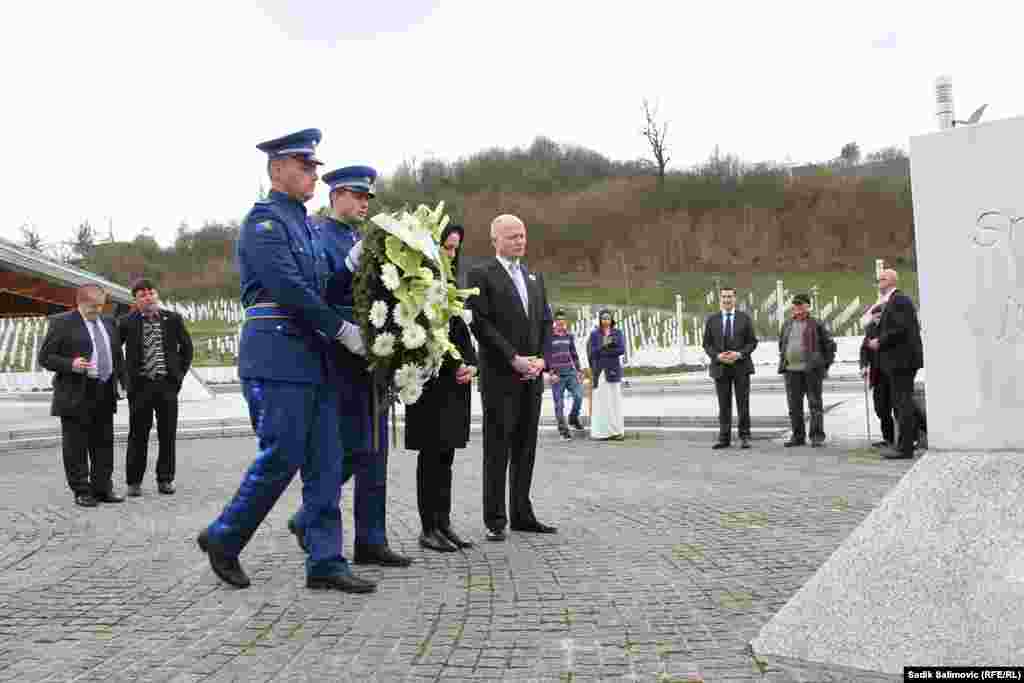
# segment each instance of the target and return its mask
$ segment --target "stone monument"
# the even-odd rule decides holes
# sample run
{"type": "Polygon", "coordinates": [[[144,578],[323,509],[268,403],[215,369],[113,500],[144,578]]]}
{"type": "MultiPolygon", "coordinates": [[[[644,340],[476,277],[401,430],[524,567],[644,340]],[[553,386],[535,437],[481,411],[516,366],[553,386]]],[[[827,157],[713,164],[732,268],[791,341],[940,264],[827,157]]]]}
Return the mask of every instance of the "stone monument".
{"type": "Polygon", "coordinates": [[[925,358],[930,449],[820,569],[763,629],[751,644],[754,655],[766,666],[768,681],[903,681],[903,666],[1024,666],[1024,498],[1024,191],[1021,184],[1020,150],[1024,148],[1024,117],[953,128],[911,139],[911,168],[925,358]]]}

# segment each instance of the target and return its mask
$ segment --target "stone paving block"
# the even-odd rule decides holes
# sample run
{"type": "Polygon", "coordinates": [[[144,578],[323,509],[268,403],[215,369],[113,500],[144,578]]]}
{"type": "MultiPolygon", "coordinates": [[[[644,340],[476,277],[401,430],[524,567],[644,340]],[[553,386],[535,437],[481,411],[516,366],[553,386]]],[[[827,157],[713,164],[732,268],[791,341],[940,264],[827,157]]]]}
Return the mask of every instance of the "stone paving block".
{"type": "MultiPolygon", "coordinates": [[[[83,680],[201,681],[262,680],[456,681],[675,680],[698,672],[703,682],[759,680],[745,645],[857,525],[912,463],[853,461],[841,452],[795,458],[775,444],[759,441],[751,451],[722,457],[703,444],[654,435],[600,448],[581,439],[567,444],[541,434],[532,498],[539,518],[559,525],[558,535],[542,536],[513,532],[504,544],[482,540],[480,501],[481,455],[478,434],[469,448],[456,454],[453,527],[479,543],[465,552],[440,556],[416,545],[415,461],[398,448],[389,462],[388,536],[392,544],[416,560],[409,569],[354,567],[358,573],[380,582],[378,592],[366,597],[305,591],[302,558],[283,522],[301,501],[299,482],[292,483],[243,554],[242,561],[255,584],[242,592],[220,584],[195,546],[195,534],[223,508],[255,452],[253,438],[181,440],[177,495],[159,497],[147,477],[142,498],[89,511],[75,507],[63,481],[57,448],[4,452],[5,476],[0,483],[0,680],[59,680],[60,673],[83,680]]],[[[351,554],[351,486],[342,492],[346,554],[351,554]]],[[[116,481],[123,482],[123,447],[118,446],[116,481]]]]}

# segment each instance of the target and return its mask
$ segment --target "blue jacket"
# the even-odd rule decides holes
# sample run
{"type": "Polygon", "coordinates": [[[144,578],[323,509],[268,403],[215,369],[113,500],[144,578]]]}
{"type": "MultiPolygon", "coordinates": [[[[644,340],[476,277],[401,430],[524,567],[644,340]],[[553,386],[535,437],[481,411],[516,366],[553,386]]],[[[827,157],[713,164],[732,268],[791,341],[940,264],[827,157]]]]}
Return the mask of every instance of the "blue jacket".
{"type": "Polygon", "coordinates": [[[610,383],[620,382],[622,377],[621,355],[625,352],[624,336],[620,329],[612,328],[610,335],[610,340],[607,345],[603,344],[604,335],[599,327],[591,333],[588,342],[588,359],[592,372],[595,389],[598,384],[598,379],[603,372],[606,381],[610,383]]]}
{"type": "MultiPolygon", "coordinates": [[[[367,363],[364,358],[356,356],[339,346],[333,356],[332,377],[339,391],[341,438],[346,450],[372,451],[372,409],[371,376],[367,370],[367,363]]],[[[345,264],[345,258],[360,237],[353,228],[332,218],[315,219],[314,225],[322,255],[328,267],[329,275],[325,284],[325,297],[328,304],[346,320],[355,322],[352,308],[354,304],[353,275],[345,264]]],[[[378,427],[380,449],[387,448],[387,426],[386,411],[381,410],[378,427]]]]}
{"type": "Polygon", "coordinates": [[[239,357],[239,376],[243,379],[262,379],[319,384],[327,381],[329,354],[334,340],[342,325],[343,317],[326,303],[323,290],[328,270],[320,250],[316,248],[304,205],[280,192],[272,191],[267,199],[257,202],[242,223],[236,249],[241,285],[242,305],[248,308],[256,304],[275,303],[278,309],[252,309],[253,313],[266,312],[265,316],[245,321],[241,335],[239,357]]]}

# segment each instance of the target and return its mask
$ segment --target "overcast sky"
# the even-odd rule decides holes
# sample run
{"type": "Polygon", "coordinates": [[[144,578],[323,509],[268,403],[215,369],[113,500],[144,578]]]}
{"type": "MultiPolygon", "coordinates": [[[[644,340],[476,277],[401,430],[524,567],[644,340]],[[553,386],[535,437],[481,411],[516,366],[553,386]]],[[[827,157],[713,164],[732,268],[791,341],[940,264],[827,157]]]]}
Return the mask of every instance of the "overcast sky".
{"type": "MultiPolygon", "coordinates": [[[[648,155],[640,130],[642,98],[649,98],[669,122],[668,143],[674,168],[686,168],[706,158],[715,145],[751,161],[815,161],[837,156],[843,144],[855,139],[865,153],[935,129],[934,78],[952,74],[958,119],[987,101],[986,120],[1024,115],[1022,11],[1012,2],[941,3],[897,0],[850,2],[542,1],[434,0],[215,2],[38,2],[7,3],[0,15],[0,55],[5,133],[0,235],[20,241],[19,225],[34,222],[47,240],[66,239],[84,218],[105,234],[109,220],[118,239],[130,239],[145,226],[164,245],[172,241],[179,222],[239,219],[250,206],[264,177],[264,158],[255,143],[309,126],[323,129],[320,155],[330,168],[366,162],[389,174],[405,159],[455,159],[492,146],[526,146],[538,135],[591,148],[617,160],[648,155]]],[[[311,207],[327,201],[323,185],[311,207]]]]}

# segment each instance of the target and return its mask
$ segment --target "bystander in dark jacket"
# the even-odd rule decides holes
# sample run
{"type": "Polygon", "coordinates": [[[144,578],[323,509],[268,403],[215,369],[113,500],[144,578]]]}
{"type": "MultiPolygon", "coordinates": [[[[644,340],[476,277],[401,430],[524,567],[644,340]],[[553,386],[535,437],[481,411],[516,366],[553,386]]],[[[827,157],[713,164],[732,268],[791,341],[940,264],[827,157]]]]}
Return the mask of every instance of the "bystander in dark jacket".
{"type": "Polygon", "coordinates": [[[792,302],[792,317],[783,324],[779,340],[779,373],[784,375],[787,393],[787,399],[792,431],[792,436],[784,445],[797,446],[806,444],[806,432],[804,418],[804,399],[805,395],[810,411],[810,433],[811,445],[817,447],[823,446],[826,437],[823,425],[823,404],[822,391],[823,381],[835,357],[836,345],[826,325],[809,315],[810,299],[806,294],[796,294],[792,302]]]}

